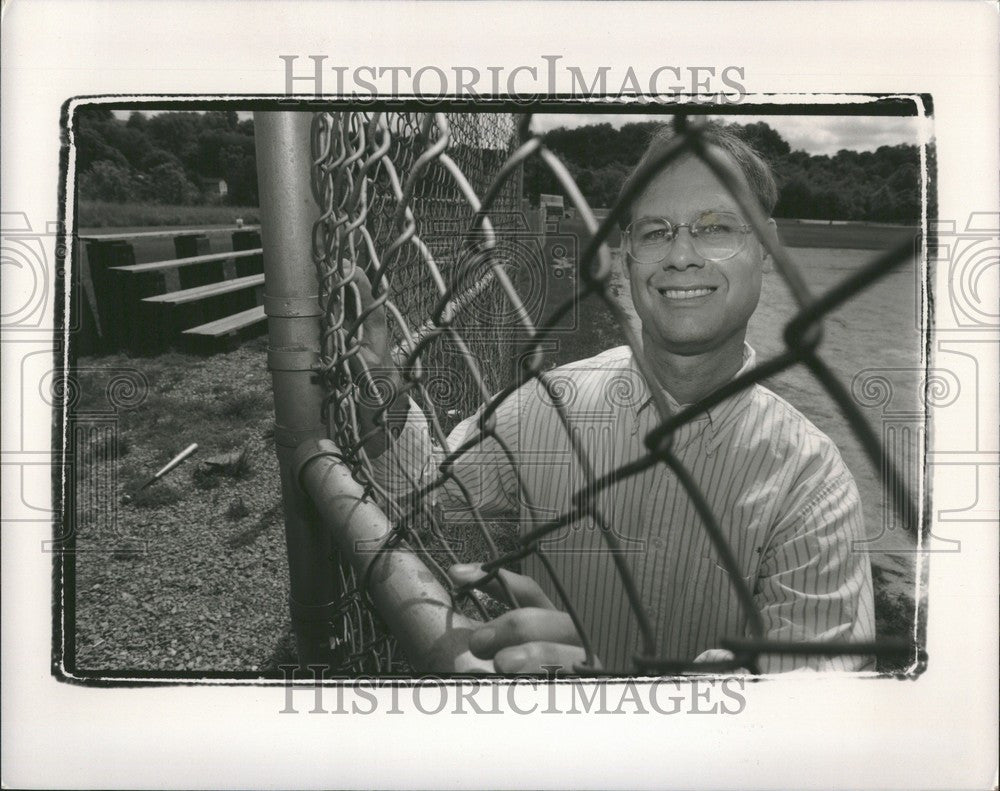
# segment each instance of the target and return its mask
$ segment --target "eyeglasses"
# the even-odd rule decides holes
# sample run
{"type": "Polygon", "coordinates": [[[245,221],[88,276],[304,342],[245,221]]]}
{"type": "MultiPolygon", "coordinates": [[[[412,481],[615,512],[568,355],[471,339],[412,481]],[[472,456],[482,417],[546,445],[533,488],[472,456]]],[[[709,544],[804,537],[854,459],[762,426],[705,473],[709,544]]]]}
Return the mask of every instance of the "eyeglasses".
{"type": "Polygon", "coordinates": [[[662,262],[666,257],[681,227],[688,227],[692,238],[692,245],[696,253],[705,259],[717,262],[732,258],[744,248],[747,234],[751,232],[751,228],[732,212],[706,211],[691,223],[673,224],[665,218],[645,217],[632,222],[625,231],[629,255],[640,263],[651,264],[662,262]]]}

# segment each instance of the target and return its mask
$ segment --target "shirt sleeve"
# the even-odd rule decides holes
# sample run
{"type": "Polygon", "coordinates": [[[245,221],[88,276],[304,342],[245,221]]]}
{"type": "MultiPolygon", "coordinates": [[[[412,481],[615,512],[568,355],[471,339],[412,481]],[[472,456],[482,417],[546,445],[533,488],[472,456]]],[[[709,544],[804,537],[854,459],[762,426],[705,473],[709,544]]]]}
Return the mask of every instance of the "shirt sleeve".
{"type": "MultiPolygon", "coordinates": [[[[496,518],[513,515],[517,511],[516,476],[504,446],[513,454],[516,449],[517,432],[497,432],[503,436],[502,443],[490,438],[477,442],[443,467],[449,455],[480,434],[479,423],[482,409],[458,424],[447,438],[447,451],[432,442],[427,419],[418,405],[410,398],[406,421],[398,436],[380,456],[371,462],[375,479],[395,501],[402,502],[413,493],[432,483],[439,482],[427,495],[429,501],[450,512],[471,512],[474,505],[483,517],[496,518]],[[442,481],[442,472],[448,473],[442,481]]],[[[502,429],[508,421],[499,414],[508,410],[498,410],[498,428],[502,429]]]]}
{"type": "MultiPolygon", "coordinates": [[[[836,464],[810,476],[777,524],[771,542],[764,550],[755,592],[755,599],[762,617],[766,639],[786,641],[871,641],[875,635],[872,576],[869,556],[864,547],[865,532],[859,495],[854,479],[837,456],[836,464]]],[[[858,671],[875,669],[873,657],[861,655],[807,656],[771,654],[760,656],[760,672],[774,673],[800,669],[858,671]]]]}

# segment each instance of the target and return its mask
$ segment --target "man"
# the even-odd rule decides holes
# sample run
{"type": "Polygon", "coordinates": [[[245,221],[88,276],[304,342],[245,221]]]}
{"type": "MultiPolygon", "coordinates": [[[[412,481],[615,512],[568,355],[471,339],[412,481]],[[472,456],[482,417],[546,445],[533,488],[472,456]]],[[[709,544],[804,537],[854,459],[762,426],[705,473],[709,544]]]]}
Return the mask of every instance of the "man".
{"type": "MultiPolygon", "coordinates": [[[[622,259],[642,331],[643,350],[656,380],[646,383],[627,346],[549,372],[550,387],[562,389],[570,426],[592,469],[588,477],[546,388],[530,381],[496,409],[496,436],[477,443],[455,461],[453,470],[463,486],[450,482],[433,493],[444,509],[468,509],[464,488],[483,516],[516,515],[524,533],[571,510],[575,492],[647,454],[643,438],[661,422],[649,388],[660,388],[673,413],[711,393],[754,364],[754,352],[745,342],[747,323],[757,307],[768,252],[747,223],[737,202],[703,162],[686,154],[658,173],[632,202],[622,237],[622,259]]],[[[852,549],[865,536],[857,488],[833,443],[788,403],[759,385],[725,400],[674,432],[672,450],[708,500],[753,597],[768,639],[869,641],[874,635],[871,570],[867,556],[852,549]]],[[[747,636],[747,616],[691,500],[672,471],[659,463],[597,491],[594,514],[549,534],[541,545],[605,668],[625,672],[642,648],[635,618],[601,530],[611,530],[621,546],[655,636],[654,655],[688,661],[721,659],[720,639],[747,636]]],[[[586,656],[570,616],[558,607],[557,589],[537,555],[525,559],[526,575],[504,574],[519,606],[474,632],[469,646],[475,655],[493,660],[498,672],[536,672],[554,664],[569,670],[586,656]]],[[[403,426],[384,454],[380,439],[369,444],[377,477],[395,495],[435,478],[445,454],[431,443],[423,413],[411,403],[403,426]]],[[[768,168],[748,146],[724,128],[709,125],[703,138],[732,164],[768,216],[778,193],[768,168]]],[[[870,669],[866,656],[808,657],[774,654],[759,657],[763,673],[802,669],[870,669]]],[[[383,318],[366,321],[363,355],[369,366],[387,366],[383,318]]],[[[479,434],[477,415],[459,424],[448,439],[451,451],[479,434]]],[[[629,189],[641,167],[670,145],[668,131],[657,135],[623,189],[629,189]]],[[[458,584],[482,577],[479,566],[455,566],[448,572],[458,584]]],[[[397,403],[392,411],[400,424],[406,407],[397,403]]]]}

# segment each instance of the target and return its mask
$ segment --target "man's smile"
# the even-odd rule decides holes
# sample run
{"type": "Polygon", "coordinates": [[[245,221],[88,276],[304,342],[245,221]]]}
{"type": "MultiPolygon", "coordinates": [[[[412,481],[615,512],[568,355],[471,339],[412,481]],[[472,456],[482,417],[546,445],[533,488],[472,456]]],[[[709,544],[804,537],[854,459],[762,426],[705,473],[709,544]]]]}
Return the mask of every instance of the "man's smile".
{"type": "Polygon", "coordinates": [[[689,300],[708,296],[716,291],[716,287],[712,286],[691,286],[689,287],[660,287],[656,288],[657,292],[663,297],[673,300],[689,300]]]}

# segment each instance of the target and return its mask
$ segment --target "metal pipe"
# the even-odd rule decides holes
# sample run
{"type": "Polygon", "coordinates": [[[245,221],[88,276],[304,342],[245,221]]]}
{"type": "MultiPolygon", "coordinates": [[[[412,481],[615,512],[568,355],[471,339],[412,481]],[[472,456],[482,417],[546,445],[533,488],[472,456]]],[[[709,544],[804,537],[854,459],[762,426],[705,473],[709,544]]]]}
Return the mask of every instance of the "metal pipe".
{"type": "Polygon", "coordinates": [[[328,527],[339,551],[350,564],[359,580],[369,579],[368,593],[415,671],[439,674],[466,673],[496,673],[492,661],[478,659],[468,650],[468,640],[479,623],[455,610],[451,596],[427,567],[413,552],[403,546],[379,553],[376,548],[388,535],[392,525],[375,503],[364,497],[363,487],[354,480],[349,467],[342,462],[339,448],[328,439],[306,441],[296,450],[294,463],[302,486],[318,510],[322,523],[328,527]]]}
{"type": "Polygon", "coordinates": [[[268,364],[272,374],[275,416],[275,443],[280,468],[289,572],[289,600],[299,664],[335,666],[331,623],[340,593],[335,587],[329,533],[318,526],[315,510],[296,483],[291,463],[295,448],[305,439],[326,436],[322,415],[323,388],[312,367],[319,359],[320,315],[317,281],[312,256],[312,227],[320,214],[311,190],[310,112],[254,112],[265,281],[264,303],[269,333],[268,364]]]}

